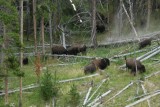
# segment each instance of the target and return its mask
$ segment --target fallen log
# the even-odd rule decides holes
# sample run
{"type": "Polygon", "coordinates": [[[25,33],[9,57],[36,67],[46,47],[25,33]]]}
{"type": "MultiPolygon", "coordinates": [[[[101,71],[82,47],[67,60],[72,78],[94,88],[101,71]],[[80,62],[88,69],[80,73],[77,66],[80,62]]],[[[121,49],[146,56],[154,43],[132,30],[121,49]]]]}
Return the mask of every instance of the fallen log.
{"type": "Polygon", "coordinates": [[[100,75],[97,73],[92,75],[80,77],[78,78],[76,78],[64,80],[57,81],[60,83],[63,83],[73,81],[75,81],[88,78],[100,75]]]}
{"type": "Polygon", "coordinates": [[[158,51],[156,50],[160,49],[160,45],[159,47],[157,47],[154,49],[141,56],[135,59],[140,60],[141,60],[152,53],[158,51]]]}
{"type": "Polygon", "coordinates": [[[92,87],[90,87],[87,94],[86,95],[84,102],[83,101],[83,106],[85,106],[87,102],[89,96],[92,89],[92,87]]]}
{"type": "MultiPolygon", "coordinates": [[[[147,92],[143,84],[141,84],[141,86],[145,95],[147,92]]],[[[150,102],[149,98],[148,100],[147,98],[148,107],[151,107],[150,102]]]]}
{"type": "Polygon", "coordinates": [[[126,107],[131,107],[135,105],[148,99],[155,96],[160,94],[160,91],[151,95],[149,95],[141,99],[134,102],[130,104],[125,106],[126,107]]]}
{"type": "Polygon", "coordinates": [[[95,99],[93,99],[95,100],[86,106],[92,106],[98,101],[107,95],[112,91],[110,90],[106,92],[99,97],[95,99]]]}
{"type": "Polygon", "coordinates": [[[160,49],[156,51],[144,58],[140,60],[141,62],[144,61],[157,54],[160,53],[160,49]]]}
{"type": "MultiPolygon", "coordinates": [[[[37,84],[32,85],[34,86],[25,87],[27,88],[22,88],[22,91],[29,89],[31,89],[39,87],[39,85],[37,84]]],[[[17,92],[19,91],[18,87],[17,89],[8,91],[8,94],[12,93],[17,92]]],[[[5,95],[4,91],[3,93],[0,93],[0,96],[5,95]]]]}
{"type": "MultiPolygon", "coordinates": [[[[89,78],[92,77],[100,75],[97,73],[92,75],[82,77],[70,79],[57,81],[59,82],[57,83],[63,83],[73,81],[77,81],[83,79],[89,78]]],[[[26,88],[22,88],[22,91],[30,89],[33,89],[39,87],[39,85],[37,84],[34,84],[26,86],[26,88]]],[[[17,89],[9,91],[8,92],[9,94],[12,93],[19,91],[19,88],[17,88],[17,89]]],[[[4,91],[3,93],[0,93],[0,96],[5,95],[4,91]]]]}
{"type": "Polygon", "coordinates": [[[139,50],[134,52],[122,54],[120,55],[115,55],[111,58],[117,58],[127,56],[132,55],[138,53],[147,51],[147,49],[143,50],[139,50]]]}
{"type": "Polygon", "coordinates": [[[126,86],[121,90],[112,97],[105,102],[105,103],[111,100],[120,94],[128,88],[133,85],[133,82],[132,82],[126,86]]]}
{"type": "Polygon", "coordinates": [[[160,90],[156,90],[156,91],[144,94],[143,94],[139,96],[134,97],[127,100],[127,102],[137,99],[143,98],[144,97],[148,95],[154,94],[155,93],[160,92],[160,90]]]}
{"type": "Polygon", "coordinates": [[[107,79],[103,79],[101,83],[98,87],[93,93],[87,101],[87,104],[89,102],[96,93],[100,88],[102,85],[107,79]]]}
{"type": "Polygon", "coordinates": [[[160,74],[160,71],[156,71],[158,72],[155,72],[145,77],[145,79],[147,79],[153,76],[158,74],[159,72],[160,74]]]}

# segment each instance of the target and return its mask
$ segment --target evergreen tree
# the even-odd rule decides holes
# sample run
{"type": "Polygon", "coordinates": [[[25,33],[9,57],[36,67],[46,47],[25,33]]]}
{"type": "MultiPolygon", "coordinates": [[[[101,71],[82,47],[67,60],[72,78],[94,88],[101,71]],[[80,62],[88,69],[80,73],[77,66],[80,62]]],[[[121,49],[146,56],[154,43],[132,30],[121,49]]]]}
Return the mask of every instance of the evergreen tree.
{"type": "Polygon", "coordinates": [[[46,103],[46,105],[48,105],[52,98],[56,98],[58,94],[58,85],[56,81],[56,76],[54,79],[51,74],[48,70],[44,73],[44,77],[43,75],[40,85],[40,92],[43,99],[46,103]]]}
{"type": "Polygon", "coordinates": [[[77,89],[76,85],[73,84],[71,87],[70,91],[69,92],[69,97],[68,100],[69,98],[68,103],[71,107],[77,107],[80,103],[80,96],[78,92],[77,93],[77,89]]]}

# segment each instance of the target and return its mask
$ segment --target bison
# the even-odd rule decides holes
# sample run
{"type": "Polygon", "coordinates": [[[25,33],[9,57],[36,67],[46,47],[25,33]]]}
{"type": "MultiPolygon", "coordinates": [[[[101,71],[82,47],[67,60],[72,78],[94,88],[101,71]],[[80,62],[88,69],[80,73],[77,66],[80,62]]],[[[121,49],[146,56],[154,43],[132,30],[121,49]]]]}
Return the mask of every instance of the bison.
{"type": "Polygon", "coordinates": [[[105,26],[102,24],[97,24],[96,27],[96,31],[99,33],[103,33],[105,30],[105,26]]]}
{"type": "Polygon", "coordinates": [[[94,73],[96,70],[96,66],[92,63],[84,67],[84,71],[85,75],[87,74],[94,73]]]}
{"type": "Polygon", "coordinates": [[[67,49],[67,54],[70,55],[77,55],[79,53],[86,53],[86,49],[87,49],[86,45],[74,45],[70,47],[67,49]]]}
{"type": "MultiPolygon", "coordinates": [[[[91,62],[91,63],[84,68],[84,73],[86,74],[90,73],[94,73],[97,69],[102,70],[104,70],[108,65],[109,67],[110,63],[109,59],[105,58],[101,58],[103,59],[95,59],[92,61],[91,62]]],[[[100,73],[102,73],[101,70],[100,73]]]]}
{"type": "Polygon", "coordinates": [[[110,65],[110,62],[108,58],[104,58],[100,59],[96,59],[91,62],[94,64],[95,64],[95,66],[101,70],[103,70],[108,66],[110,65]]]}
{"type": "Polygon", "coordinates": [[[61,45],[54,45],[52,48],[52,54],[67,54],[67,50],[61,45]]]}
{"type": "Polygon", "coordinates": [[[145,39],[139,42],[139,49],[141,49],[147,46],[147,45],[151,45],[151,40],[153,39],[149,38],[146,38],[148,39],[145,39]]]}
{"type": "Polygon", "coordinates": [[[27,65],[28,63],[28,57],[24,57],[26,58],[23,58],[23,65],[27,65]]]}
{"type": "Polygon", "coordinates": [[[140,61],[135,59],[136,58],[126,58],[125,56],[126,64],[126,68],[131,69],[131,74],[132,72],[135,76],[136,74],[136,70],[140,71],[140,73],[141,73],[146,71],[145,67],[140,61]]]}

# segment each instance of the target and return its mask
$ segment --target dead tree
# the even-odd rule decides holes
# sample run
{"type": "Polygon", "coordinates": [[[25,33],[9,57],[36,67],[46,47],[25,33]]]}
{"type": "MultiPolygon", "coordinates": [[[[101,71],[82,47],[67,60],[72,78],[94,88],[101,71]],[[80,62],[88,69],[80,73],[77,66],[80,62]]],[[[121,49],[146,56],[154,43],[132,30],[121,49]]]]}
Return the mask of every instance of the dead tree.
{"type": "Polygon", "coordinates": [[[96,35],[96,0],[92,0],[92,18],[91,22],[92,20],[92,25],[91,36],[92,44],[95,49],[98,45],[96,35]]]}

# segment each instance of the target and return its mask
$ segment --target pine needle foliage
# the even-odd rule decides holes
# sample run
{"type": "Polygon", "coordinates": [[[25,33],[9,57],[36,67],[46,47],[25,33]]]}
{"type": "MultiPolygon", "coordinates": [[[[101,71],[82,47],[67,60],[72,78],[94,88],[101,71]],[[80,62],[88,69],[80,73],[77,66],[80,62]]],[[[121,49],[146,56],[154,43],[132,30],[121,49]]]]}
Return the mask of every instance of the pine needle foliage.
{"type": "Polygon", "coordinates": [[[70,91],[69,92],[69,96],[68,100],[69,98],[68,102],[70,106],[71,107],[77,107],[80,103],[80,94],[78,92],[76,85],[73,84],[71,87],[70,91]]]}
{"type": "Polygon", "coordinates": [[[40,83],[40,93],[42,97],[45,102],[49,102],[52,98],[56,98],[58,94],[58,88],[59,90],[58,85],[56,81],[56,78],[53,78],[51,74],[48,70],[47,68],[47,70],[44,74],[40,83]]]}

